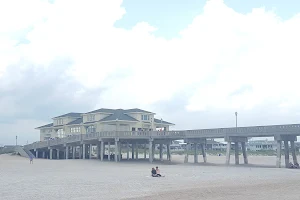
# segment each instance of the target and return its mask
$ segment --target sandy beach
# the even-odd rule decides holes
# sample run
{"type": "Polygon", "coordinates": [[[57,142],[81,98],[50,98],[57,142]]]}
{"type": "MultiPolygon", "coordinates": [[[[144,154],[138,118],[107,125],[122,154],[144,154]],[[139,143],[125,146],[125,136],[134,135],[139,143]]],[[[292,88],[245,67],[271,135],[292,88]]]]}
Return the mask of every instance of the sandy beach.
{"type": "MultiPolygon", "coordinates": [[[[74,199],[78,200],[97,199],[212,199],[216,200],[235,199],[251,200],[270,199],[299,199],[300,193],[299,187],[300,177],[300,170],[294,169],[274,168],[276,157],[258,156],[249,157],[249,162],[253,164],[246,166],[224,166],[224,156],[208,156],[209,164],[183,164],[183,156],[172,155],[173,164],[163,163],[156,163],[124,161],[120,163],[110,162],[102,162],[98,160],[53,160],[35,159],[33,164],[29,164],[29,160],[18,156],[4,155],[0,155],[0,200],[28,200],[43,199],[47,200],[62,199],[74,199]],[[156,165],[160,166],[162,174],[167,176],[163,178],[154,178],[150,177],[150,169],[156,165]]],[[[190,156],[190,162],[194,161],[190,156]]],[[[200,155],[199,162],[202,162],[200,155]]],[[[244,162],[241,158],[240,163],[244,162]]]]}

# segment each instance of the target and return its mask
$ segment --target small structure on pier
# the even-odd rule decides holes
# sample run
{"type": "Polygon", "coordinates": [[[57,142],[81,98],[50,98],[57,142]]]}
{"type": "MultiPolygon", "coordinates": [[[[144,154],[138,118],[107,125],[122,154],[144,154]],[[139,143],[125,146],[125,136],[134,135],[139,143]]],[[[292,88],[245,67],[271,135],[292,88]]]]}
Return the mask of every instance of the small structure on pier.
{"type": "Polygon", "coordinates": [[[155,118],[156,113],[151,112],[136,108],[132,109],[110,109],[103,108],[95,110],[85,113],[76,113],[72,112],[52,118],[53,122],[36,128],[36,129],[40,130],[40,141],[46,141],[50,139],[58,138],[62,138],[74,135],[86,134],[91,133],[109,131],[155,131],[159,129],[163,131],[169,131],[169,127],[175,125],[175,124],[159,119],[155,118]]]}

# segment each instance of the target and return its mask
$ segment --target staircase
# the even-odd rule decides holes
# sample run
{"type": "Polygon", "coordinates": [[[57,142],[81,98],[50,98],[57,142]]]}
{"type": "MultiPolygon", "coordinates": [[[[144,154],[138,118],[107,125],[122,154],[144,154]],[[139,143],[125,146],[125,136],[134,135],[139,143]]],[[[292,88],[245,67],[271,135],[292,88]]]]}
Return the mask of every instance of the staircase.
{"type": "Polygon", "coordinates": [[[35,157],[30,151],[26,149],[21,146],[12,146],[5,148],[6,147],[2,148],[1,149],[0,154],[4,154],[13,153],[15,152],[20,154],[23,157],[29,158],[31,156],[32,158],[36,158],[35,157]]]}
{"type": "Polygon", "coordinates": [[[24,148],[23,149],[27,154],[29,157],[32,156],[30,157],[35,158],[35,157],[34,153],[33,155],[31,151],[24,148]]]}
{"type": "Polygon", "coordinates": [[[17,152],[23,157],[29,158],[29,154],[20,146],[16,146],[15,148],[15,152],[17,152]]]}

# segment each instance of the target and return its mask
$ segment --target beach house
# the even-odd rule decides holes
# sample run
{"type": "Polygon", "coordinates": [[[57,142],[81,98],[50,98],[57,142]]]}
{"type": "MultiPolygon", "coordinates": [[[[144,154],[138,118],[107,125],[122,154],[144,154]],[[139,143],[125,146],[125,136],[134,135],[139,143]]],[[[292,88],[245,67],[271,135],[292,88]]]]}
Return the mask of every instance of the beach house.
{"type": "Polygon", "coordinates": [[[71,135],[82,134],[105,131],[148,131],[163,130],[168,131],[170,126],[175,125],[175,124],[159,119],[155,118],[155,113],[136,108],[132,109],[110,109],[103,108],[95,110],[85,113],[77,113],[73,112],[62,115],[52,118],[53,122],[49,124],[38,127],[36,129],[40,130],[40,141],[44,141],[53,138],[61,138],[66,137],[71,135]]]}

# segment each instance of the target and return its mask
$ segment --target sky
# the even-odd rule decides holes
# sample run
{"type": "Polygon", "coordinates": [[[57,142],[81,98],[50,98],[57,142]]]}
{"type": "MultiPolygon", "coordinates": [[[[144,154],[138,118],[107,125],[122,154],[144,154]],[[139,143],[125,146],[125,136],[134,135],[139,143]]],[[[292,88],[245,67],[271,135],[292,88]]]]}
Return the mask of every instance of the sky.
{"type": "Polygon", "coordinates": [[[238,112],[238,126],[246,126],[299,123],[300,115],[299,71],[300,23],[300,1],[256,0],[251,1],[229,0],[191,0],[187,1],[177,0],[121,0],[107,1],[91,0],[87,1],[71,0],[12,0],[0,2],[0,144],[14,144],[16,134],[20,145],[39,140],[39,132],[33,128],[52,122],[51,118],[69,112],[86,112],[100,108],[139,108],[157,113],[156,117],[176,124],[173,130],[227,127],[235,126],[235,112],[238,112]]]}

